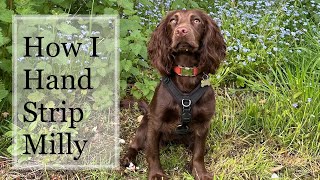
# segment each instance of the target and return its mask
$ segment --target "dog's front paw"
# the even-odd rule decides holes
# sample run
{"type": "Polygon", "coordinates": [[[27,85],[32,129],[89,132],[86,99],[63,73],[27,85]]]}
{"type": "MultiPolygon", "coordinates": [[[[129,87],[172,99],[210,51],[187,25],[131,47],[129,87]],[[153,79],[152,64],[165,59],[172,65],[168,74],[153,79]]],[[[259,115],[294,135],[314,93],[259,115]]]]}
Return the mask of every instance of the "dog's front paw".
{"type": "Polygon", "coordinates": [[[132,161],[129,157],[125,156],[124,157],[120,159],[120,165],[126,168],[129,167],[132,162],[132,161]]]}
{"type": "Polygon", "coordinates": [[[168,176],[166,176],[163,172],[159,171],[157,172],[150,172],[148,178],[148,180],[168,180],[169,179],[168,176]]]}
{"type": "Polygon", "coordinates": [[[135,161],[136,156],[138,153],[138,151],[132,148],[129,148],[127,152],[120,160],[120,164],[124,167],[129,167],[132,163],[133,162],[135,161]]]}

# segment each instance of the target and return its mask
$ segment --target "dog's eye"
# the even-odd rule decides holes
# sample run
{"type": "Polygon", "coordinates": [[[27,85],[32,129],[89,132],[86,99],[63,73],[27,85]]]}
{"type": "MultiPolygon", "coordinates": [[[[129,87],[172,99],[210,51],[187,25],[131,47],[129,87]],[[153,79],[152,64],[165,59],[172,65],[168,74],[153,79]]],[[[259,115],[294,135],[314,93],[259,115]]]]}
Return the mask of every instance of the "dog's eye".
{"type": "Polygon", "coordinates": [[[173,19],[171,19],[170,22],[172,24],[176,24],[177,22],[177,20],[173,19]]]}
{"type": "Polygon", "coordinates": [[[194,23],[198,24],[199,22],[200,24],[200,20],[198,19],[194,19],[194,23]]]}

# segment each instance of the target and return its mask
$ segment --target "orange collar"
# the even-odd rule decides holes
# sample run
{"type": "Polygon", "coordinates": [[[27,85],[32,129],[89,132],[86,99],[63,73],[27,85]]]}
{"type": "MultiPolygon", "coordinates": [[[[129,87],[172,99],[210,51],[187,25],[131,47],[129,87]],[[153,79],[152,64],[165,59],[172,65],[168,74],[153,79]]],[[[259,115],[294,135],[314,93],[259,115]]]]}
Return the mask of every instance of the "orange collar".
{"type": "Polygon", "coordinates": [[[197,67],[185,67],[181,66],[177,65],[179,66],[175,66],[173,69],[176,74],[180,76],[195,76],[199,74],[198,69],[197,67]]]}

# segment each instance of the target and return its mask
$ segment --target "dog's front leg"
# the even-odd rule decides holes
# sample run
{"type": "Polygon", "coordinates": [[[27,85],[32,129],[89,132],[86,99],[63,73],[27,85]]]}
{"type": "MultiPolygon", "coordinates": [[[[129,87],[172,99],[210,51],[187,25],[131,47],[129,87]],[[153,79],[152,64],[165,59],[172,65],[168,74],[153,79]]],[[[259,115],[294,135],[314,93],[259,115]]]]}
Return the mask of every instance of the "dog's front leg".
{"type": "Polygon", "coordinates": [[[146,149],[146,153],[149,171],[148,178],[150,180],[157,180],[168,179],[166,175],[164,173],[161,167],[159,153],[159,148],[160,134],[159,130],[161,125],[159,123],[155,123],[154,119],[150,119],[148,126],[147,138],[146,149]]]}
{"type": "Polygon", "coordinates": [[[210,174],[209,174],[205,168],[204,160],[205,150],[205,146],[206,138],[208,133],[208,129],[204,130],[200,130],[195,132],[194,146],[193,149],[192,166],[192,173],[195,179],[198,180],[212,180],[213,178],[214,177],[210,174]]]}

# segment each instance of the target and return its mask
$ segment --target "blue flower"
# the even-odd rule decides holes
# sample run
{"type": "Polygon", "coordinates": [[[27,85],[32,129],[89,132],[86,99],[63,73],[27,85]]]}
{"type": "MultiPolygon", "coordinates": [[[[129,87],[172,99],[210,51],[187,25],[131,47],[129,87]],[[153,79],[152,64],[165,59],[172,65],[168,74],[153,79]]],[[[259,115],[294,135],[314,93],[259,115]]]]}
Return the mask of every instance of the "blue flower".
{"type": "Polygon", "coordinates": [[[21,62],[22,61],[26,58],[24,57],[19,57],[17,60],[21,62]]]}
{"type": "Polygon", "coordinates": [[[250,52],[250,49],[246,48],[244,48],[241,50],[245,53],[250,52]]]}
{"type": "Polygon", "coordinates": [[[277,52],[278,50],[278,48],[277,47],[273,47],[273,51],[277,52]]]}
{"type": "Polygon", "coordinates": [[[92,31],[91,34],[94,35],[100,34],[100,32],[98,31],[92,31]]]}
{"type": "Polygon", "coordinates": [[[84,25],[79,26],[83,29],[87,29],[87,27],[88,26],[84,25]]]}

